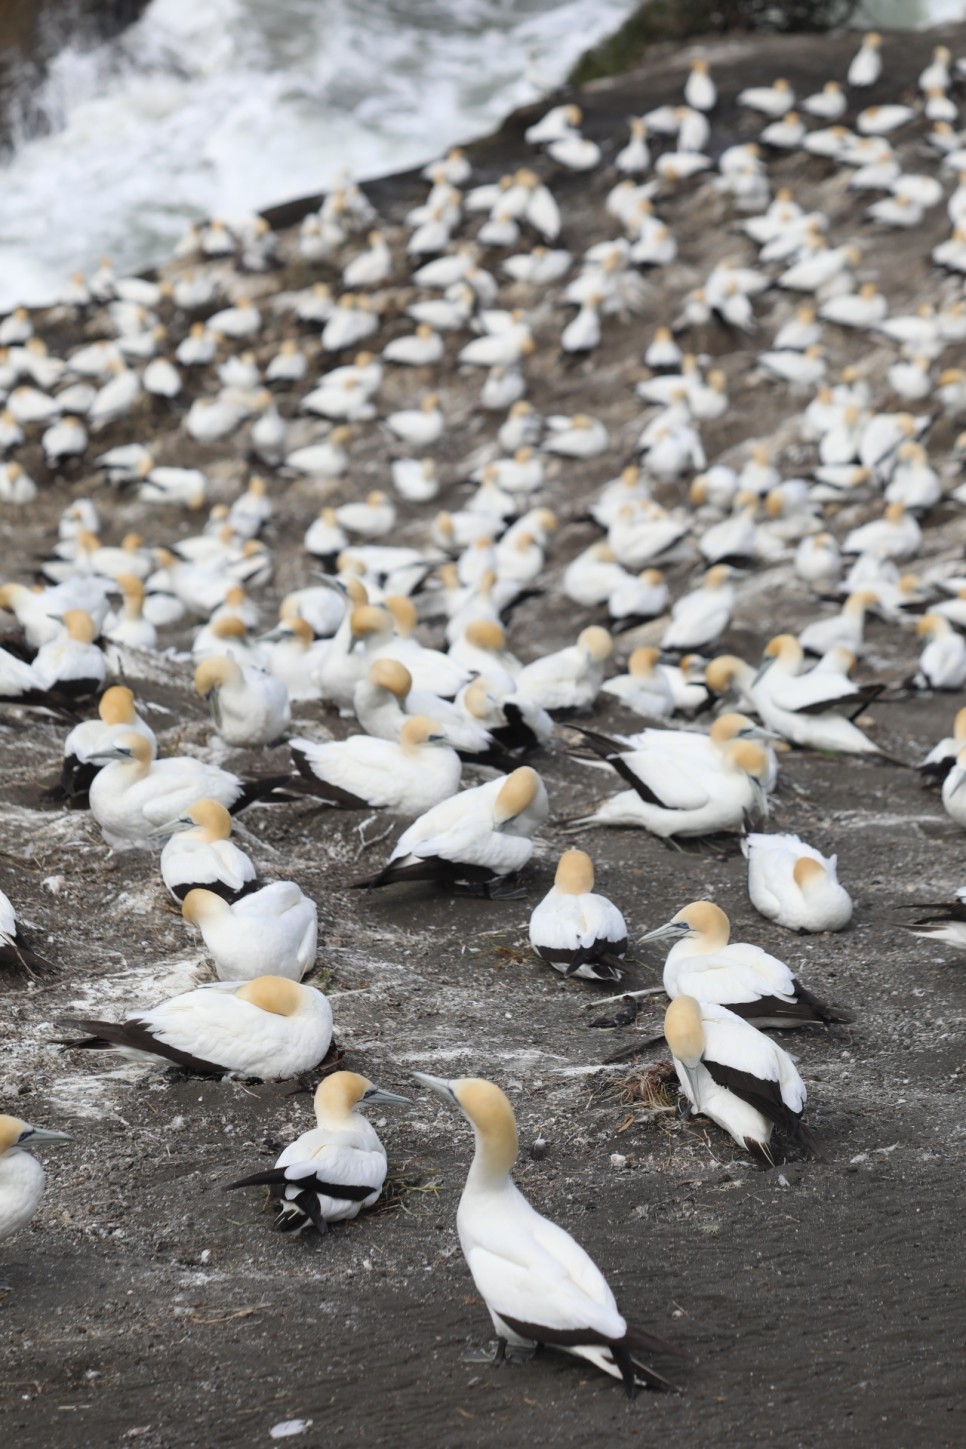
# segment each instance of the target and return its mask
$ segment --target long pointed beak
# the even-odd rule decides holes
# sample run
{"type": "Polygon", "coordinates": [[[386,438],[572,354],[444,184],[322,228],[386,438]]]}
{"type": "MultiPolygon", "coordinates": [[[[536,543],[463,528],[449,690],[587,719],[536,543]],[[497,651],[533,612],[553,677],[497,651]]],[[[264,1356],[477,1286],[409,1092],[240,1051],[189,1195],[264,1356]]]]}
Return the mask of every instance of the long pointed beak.
{"type": "Polygon", "coordinates": [[[697,1066],[688,1066],[682,1063],[686,1075],[693,1095],[693,1105],[695,1110],[700,1099],[700,1096],[697,1071],[697,1066]]]}
{"type": "Polygon", "coordinates": [[[669,937],[683,935],[687,928],[686,922],[670,921],[638,938],[638,944],[669,937]]]}
{"type": "Polygon", "coordinates": [[[419,1072],[413,1072],[413,1076],[415,1080],[450,1103],[455,1103],[455,1096],[449,1081],[419,1072]]]}
{"type": "Polygon", "coordinates": [[[148,835],[152,837],[160,837],[171,836],[191,828],[194,822],[186,821],[179,818],[148,831],[148,835]]]}
{"type": "Polygon", "coordinates": [[[106,763],[113,760],[130,758],[130,756],[114,748],[96,752],[87,757],[89,762],[99,762],[106,763]]]}
{"type": "Polygon", "coordinates": [[[34,1128],[24,1141],[23,1145],[29,1147],[39,1143],[58,1143],[73,1142],[73,1138],[70,1134],[50,1129],[34,1128]]]}
{"type": "Polygon", "coordinates": [[[766,742],[777,742],[783,740],[783,735],[759,725],[756,725],[746,731],[742,732],[745,737],[766,742]]]}
{"type": "Polygon", "coordinates": [[[775,662],[774,657],[770,657],[762,661],[762,662],[754,676],[751,686],[753,689],[760,681],[775,662]]]}
{"type": "Polygon", "coordinates": [[[409,1105],[413,1102],[411,1098],[381,1088],[377,1088],[366,1093],[364,1101],[368,1104],[375,1103],[389,1105],[409,1105]]]}

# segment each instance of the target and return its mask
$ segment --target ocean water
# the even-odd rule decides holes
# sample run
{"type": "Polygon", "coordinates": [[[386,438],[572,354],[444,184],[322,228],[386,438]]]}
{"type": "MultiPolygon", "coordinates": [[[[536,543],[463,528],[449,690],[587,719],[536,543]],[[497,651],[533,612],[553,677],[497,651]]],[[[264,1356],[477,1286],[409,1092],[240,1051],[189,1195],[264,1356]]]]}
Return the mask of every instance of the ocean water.
{"type": "MultiPolygon", "coordinates": [[[[72,270],[89,271],[105,253],[122,269],[140,268],[164,257],[191,220],[215,215],[230,220],[267,205],[324,189],[342,176],[363,179],[427,160],[452,144],[484,134],[514,108],[559,84],[583,50],[618,27],[636,0],[152,0],[139,22],[114,41],[85,51],[69,47],[58,55],[36,99],[49,124],[49,134],[23,138],[0,170],[0,311],[20,302],[40,304],[55,297],[72,270]]],[[[966,0],[867,0],[858,23],[920,25],[964,15],[966,0]]]]}
{"type": "Polygon", "coordinates": [[[267,205],[321,190],[343,175],[363,179],[430,159],[451,145],[491,130],[507,112],[560,82],[586,47],[614,30],[634,7],[634,0],[200,0],[152,0],[140,21],[115,41],[86,51],[67,48],[56,59],[37,99],[50,124],[50,134],[23,140],[0,171],[0,307],[50,300],[73,270],[90,270],[105,253],[121,268],[135,269],[164,257],[192,219],[215,215],[230,219],[267,205]]]}

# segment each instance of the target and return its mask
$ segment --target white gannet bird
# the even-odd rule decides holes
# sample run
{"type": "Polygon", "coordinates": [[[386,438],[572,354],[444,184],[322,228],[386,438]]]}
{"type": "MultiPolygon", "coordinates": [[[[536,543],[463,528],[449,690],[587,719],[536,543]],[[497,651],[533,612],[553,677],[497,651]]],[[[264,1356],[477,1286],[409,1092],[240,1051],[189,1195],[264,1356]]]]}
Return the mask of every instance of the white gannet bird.
{"type": "Polygon", "coordinates": [[[942,782],[953,767],[960,750],[966,745],[966,707],[957,711],[954,721],[952,734],[940,740],[917,766],[918,771],[926,780],[937,783],[942,782]]]}
{"type": "Polygon", "coordinates": [[[590,626],[581,632],[575,644],[525,665],[516,678],[516,691],[522,700],[551,712],[557,710],[586,711],[591,708],[602,686],[606,665],[613,651],[613,642],[608,631],[598,626],[590,626]]]}
{"type": "Polygon", "coordinates": [[[400,730],[398,742],[362,735],[319,743],[303,738],[293,738],[289,745],[301,778],[297,788],[331,806],[342,809],[384,809],[391,814],[411,819],[421,815],[457,793],[463,764],[441,726],[432,718],[417,715],[407,719],[400,730]]]}
{"type": "Polygon", "coordinates": [[[864,35],[861,46],[852,59],[847,74],[847,83],[851,88],[866,88],[875,84],[880,77],[882,69],[881,47],[883,38],[876,32],[869,32],[864,35]]]}
{"type": "Polygon", "coordinates": [[[195,888],[182,900],[182,917],[199,929],[215,964],[216,973],[220,981],[249,980],[268,973],[298,982],[315,964],[317,944],[317,911],[315,903],[293,881],[276,881],[230,903],[211,889],[195,888]]]}
{"type": "Polygon", "coordinates": [[[360,889],[413,880],[480,887],[489,896],[501,880],[520,871],[534,853],[532,836],[548,817],[550,807],[541,777],[529,766],[521,766],[508,775],[452,796],[424,814],[402,834],[382,872],[352,883],[360,889]]]}
{"type": "Polygon", "coordinates": [[[84,609],[67,609],[59,618],[61,627],[56,636],[41,646],[29,667],[29,679],[11,681],[13,687],[9,688],[7,679],[0,680],[0,697],[43,705],[47,700],[80,700],[94,693],[104,685],[106,674],[106,662],[103,654],[95,642],[97,627],[91,615],[84,609]]]}
{"type": "Polygon", "coordinates": [[[844,930],[851,920],[853,907],[849,893],[837,880],[837,856],[826,857],[795,835],[750,833],[742,840],[742,849],[748,861],[748,891],[751,902],[761,915],[791,930],[812,933],[844,930]]]}
{"type": "Polygon", "coordinates": [[[681,910],[670,921],[643,936],[640,943],[672,937],[674,941],[664,964],[663,985],[670,999],[689,994],[702,1001],[724,1006],[759,1028],[790,1028],[815,1024],[853,1021],[852,1015],[824,1005],[809,992],[785,963],[750,943],[730,943],[730,922],[724,911],[710,901],[695,901],[681,910]]]}
{"type": "Polygon", "coordinates": [[[528,938],[535,953],[567,977],[573,975],[589,979],[619,981],[623,973],[623,959],[627,944],[627,928],[621,912],[605,897],[594,892],[595,879],[593,862],[586,853],[572,848],[563,854],[558,863],[553,887],[531,913],[528,938]]]}
{"type": "Polygon", "coordinates": [[[947,812],[954,822],[962,828],[966,829],[966,794],[961,793],[963,785],[966,784],[966,746],[962,746],[957,753],[955,763],[945,776],[942,788],[942,802],[947,812]]]}
{"type": "Polygon", "coordinates": [[[439,405],[439,396],[433,392],[424,398],[419,408],[398,410],[385,417],[385,425],[398,440],[412,447],[423,449],[430,447],[440,439],[444,432],[445,420],[439,405]]]}
{"type": "Polygon", "coordinates": [[[814,620],[804,628],[798,637],[803,650],[816,655],[824,655],[828,650],[843,646],[857,656],[861,654],[863,649],[865,616],[867,611],[876,607],[879,602],[878,594],[873,589],[862,589],[850,594],[844,604],[840,613],[827,618],[814,620]]]}
{"type": "Polygon", "coordinates": [[[647,717],[661,718],[669,716],[674,712],[675,705],[668,679],[660,663],[660,652],[656,647],[642,646],[633,651],[628,662],[628,672],[605,681],[601,687],[602,691],[618,698],[631,710],[647,717]]]}
{"type": "MultiPolygon", "coordinates": [[[[89,757],[91,762],[104,765],[89,785],[90,810],[107,844],[116,850],[152,849],[154,829],[178,818],[199,799],[214,798],[234,813],[259,799],[269,798],[279,785],[288,781],[288,776],[265,777],[246,780],[188,755],[155,760],[153,746],[143,735],[127,731],[89,757]]],[[[275,795],[275,799],[291,797],[275,795]]]]}
{"type": "Polygon", "coordinates": [[[682,1091],[696,1113],[709,1117],[750,1153],[771,1165],[774,1161],[770,1147],[774,1127],[823,1161],[825,1154],[813,1131],[802,1120],[807,1098],[806,1088],[790,1057],[781,1047],[725,1007],[682,994],[670,1003],[666,1011],[664,1031],[682,1091]]]}
{"type": "Polygon", "coordinates": [[[765,752],[757,742],[739,738],[724,747],[718,768],[695,771],[682,765],[676,773],[664,767],[660,780],[645,784],[635,768],[618,769],[619,756],[608,760],[633,786],[601,804],[593,813],[570,822],[574,826],[640,826],[666,840],[676,836],[697,837],[741,829],[752,810],[764,811],[767,801],[765,790],[770,765],[765,752]]]}
{"type": "Polygon", "coordinates": [[[364,1077],[353,1072],[339,1071],[324,1078],[315,1091],[316,1125],[283,1150],[273,1167],[227,1185],[225,1190],[261,1185],[273,1187],[282,1207],[273,1225],[276,1231],[297,1233],[310,1226],[325,1234],[329,1223],[351,1220],[378,1200],[387,1174],[386,1152],[373,1126],[361,1113],[362,1106],[409,1105],[410,1099],[378,1087],[364,1077]]]}
{"type": "Polygon", "coordinates": [[[705,113],[713,110],[717,101],[717,93],[715,84],[709,72],[708,61],[698,58],[691,62],[689,74],[684,89],[684,98],[688,107],[705,113]]]}
{"type": "Polygon", "coordinates": [[[325,1057],[332,1042],[332,1011],[323,992],[277,975],[263,974],[241,983],[235,981],[210,983],[168,999],[154,1007],[135,1011],[119,1023],[73,1018],[59,1020],[57,1025],[86,1033],[82,1039],[62,1041],[58,1044],[74,1049],[116,1051],[130,1060],[155,1066],[176,1066],[195,1074],[287,1079],[313,1070],[325,1057]]]}
{"type": "Polygon", "coordinates": [[[748,88],[740,92],[737,98],[738,104],[757,111],[773,120],[783,116],[794,107],[795,101],[794,91],[787,80],[779,78],[772,85],[748,88]]]}
{"type": "Polygon", "coordinates": [[[960,690],[966,681],[966,641],[947,619],[936,613],[926,613],[917,622],[915,634],[926,642],[921,655],[915,682],[918,686],[935,690],[960,690]]]}
{"type": "Polygon", "coordinates": [[[157,647],[157,629],[151,621],[144,617],[145,587],[140,579],[131,574],[120,574],[116,582],[121,591],[122,602],[120,611],[108,617],[104,625],[104,637],[113,643],[131,649],[138,649],[154,652],[157,647]]]}
{"type": "Polygon", "coordinates": [[[903,928],[911,934],[929,941],[948,945],[959,951],[966,951],[966,887],[956,890],[956,899],[952,902],[919,903],[907,909],[925,910],[931,913],[921,917],[911,925],[903,928]]]}
{"type": "MultiPolygon", "coordinates": [[[[29,1152],[32,1147],[49,1143],[69,1142],[73,1140],[69,1134],[49,1129],[38,1128],[19,1118],[4,1114],[0,1118],[0,1241],[7,1239],[27,1225],[35,1215],[44,1191],[45,1175],[43,1167],[29,1152]]],[[[0,1283],[0,1291],[9,1291],[10,1285],[0,1283]]]]}
{"type": "Polygon", "coordinates": [[[881,756],[885,753],[848,719],[834,711],[838,708],[860,709],[870,703],[879,691],[863,689],[835,671],[814,669],[801,675],[805,655],[799,642],[793,635],[779,635],[770,640],[764,651],[763,663],[752,684],[752,696],[755,707],[765,725],[798,747],[860,755],[881,756]]]}
{"type": "Polygon", "coordinates": [[[670,623],[662,636],[660,646],[662,650],[693,652],[701,649],[714,641],[728,628],[735,605],[734,569],[726,564],[718,564],[706,571],[699,588],[679,598],[672,607],[670,623]]]}
{"type": "Polygon", "coordinates": [[[194,680],[196,692],[207,701],[215,727],[226,744],[242,747],[265,745],[280,738],[292,718],[288,690],[284,682],[272,674],[252,666],[240,664],[232,657],[209,656],[196,666],[194,680]]]}
{"type": "Polygon", "coordinates": [[[0,890],[0,971],[13,971],[33,978],[55,971],[55,967],[36,952],[18,920],[16,912],[8,897],[0,890]]]}
{"type": "Polygon", "coordinates": [[[121,735],[132,732],[143,735],[154,752],[157,744],[153,730],[137,713],[132,691],[125,686],[117,685],[106,690],[98,703],[98,719],[81,721],[68,734],[64,742],[60,787],[67,799],[79,808],[86,808],[88,790],[102,763],[92,760],[92,756],[114,743],[121,735]]]}
{"type": "Polygon", "coordinates": [[[457,1212],[457,1231],[468,1268],[490,1314],[501,1347],[531,1348],[538,1344],[557,1347],[622,1380],[630,1398],[640,1385],[663,1390],[672,1386],[639,1360],[640,1353],[675,1352],[667,1343],[629,1325],[618,1310],[613,1293],[592,1259],[566,1231],[536,1212],[512,1181],[511,1172],[518,1153],[517,1127],[511,1104],[498,1086],[483,1079],[445,1080],[415,1072],[415,1079],[465,1115],[475,1131],[475,1153],[457,1212]]]}
{"type": "Polygon", "coordinates": [[[408,669],[397,660],[383,657],[373,663],[366,678],[357,685],[354,695],[354,712],[366,734],[394,742],[399,741],[401,731],[411,717],[426,716],[436,721],[452,748],[470,755],[486,753],[493,747],[493,738],[474,707],[480,704],[484,714],[488,703],[485,688],[474,681],[464,687],[455,703],[412,688],[412,677],[408,669]]]}
{"type": "Polygon", "coordinates": [[[173,899],[180,905],[188,893],[195,888],[211,890],[230,903],[259,889],[255,868],[248,856],[230,840],[232,824],[229,812],[218,801],[207,799],[198,801],[180,817],[157,828],[154,835],[168,837],[161,853],[160,864],[162,879],[173,899]]]}

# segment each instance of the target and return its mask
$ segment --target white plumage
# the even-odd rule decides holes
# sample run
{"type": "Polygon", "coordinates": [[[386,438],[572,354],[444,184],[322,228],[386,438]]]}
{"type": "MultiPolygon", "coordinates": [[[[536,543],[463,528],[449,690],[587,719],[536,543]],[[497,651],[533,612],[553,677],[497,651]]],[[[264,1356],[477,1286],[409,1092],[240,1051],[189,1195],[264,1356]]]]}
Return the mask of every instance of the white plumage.
{"type": "Polygon", "coordinates": [[[744,839],[742,847],[748,861],[748,891],[753,905],[764,916],[791,930],[813,932],[844,930],[852,918],[852,902],[848,892],[837,880],[837,856],[826,857],[793,834],[763,834],[751,833],[744,839]]]}

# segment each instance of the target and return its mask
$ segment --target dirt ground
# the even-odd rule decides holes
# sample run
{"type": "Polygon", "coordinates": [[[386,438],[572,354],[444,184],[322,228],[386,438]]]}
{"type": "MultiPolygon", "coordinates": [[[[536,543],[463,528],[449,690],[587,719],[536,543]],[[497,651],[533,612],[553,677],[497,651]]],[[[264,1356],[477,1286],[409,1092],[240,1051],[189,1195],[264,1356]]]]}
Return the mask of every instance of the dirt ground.
{"type": "MultiPolygon", "coordinates": [[[[910,902],[947,899],[963,881],[963,837],[913,770],[797,754],[785,756],[772,821],[837,856],[857,908],[849,931],[834,937],[794,937],[758,917],[748,902],[742,858],[674,853],[640,830],[586,832],[601,888],[623,908],[634,937],[697,897],[714,897],[730,912],[734,933],[786,958],[816,993],[855,1011],[856,1025],[785,1038],[809,1087],[809,1117],[831,1157],[758,1170],[720,1132],[634,1098],[636,1074],[665,1055],[658,1045],[608,1065],[659,1029],[660,997],[632,1027],[592,1029],[605,989],[559,978],[526,951],[526,922],[570,836],[560,826],[615,788],[605,776],[556,749],[536,756],[553,808],[521,901],[456,900],[419,886],[360,895],[348,883],[390,848],[379,844],[360,861],[355,819],[312,816],[303,805],[253,809],[241,821],[262,876],[295,878],[320,905],[319,983],[329,991],[346,1063],[415,1101],[380,1122],[394,1186],[390,1202],[318,1243],[275,1236],[259,1189],[224,1195],[221,1184],[270,1164],[274,1148],[308,1126],[312,1103],[283,1084],[209,1083],[88,1058],[75,1063],[49,1044],[59,1015],[115,1013],[163,998],[208,969],[192,935],[167,905],[152,856],[109,854],[88,816],[51,810],[42,791],[58,769],[64,727],[10,713],[0,718],[0,882],[61,972],[47,983],[2,985],[0,1099],[7,1110],[75,1135],[73,1146],[44,1152],[49,1189],[32,1228],[3,1248],[3,1273],[15,1290],[0,1300],[0,1441],[25,1447],[143,1444],[148,1449],[269,1444],[273,1425],[301,1419],[295,1445],[487,1446],[501,1444],[716,1446],[959,1446],[966,1407],[963,1074],[966,986],[961,959],[898,928],[910,902]],[[411,1070],[492,1076],[512,1095],[521,1127],[520,1187],[594,1253],[628,1317],[681,1344],[683,1361],[663,1363],[684,1393],[627,1400],[614,1382],[554,1354],[498,1369],[472,1360],[490,1326],[458,1250],[454,1216],[472,1146],[468,1127],[411,1083],[411,1070]]],[[[661,202],[685,259],[663,274],[644,317],[611,329],[592,363],[555,362],[551,347],[533,365],[531,398],[544,413],[581,407],[608,422],[615,447],[592,465],[562,464],[545,492],[565,521],[554,543],[546,593],[514,614],[510,644],[526,657],[567,642],[591,616],[553,601],[561,567],[593,538],[582,505],[627,457],[642,416],[631,392],[644,342],[721,254],[753,255],[707,186],[661,202]]],[[[805,205],[829,209],[837,238],[856,235],[892,304],[938,299],[956,287],[928,268],[928,248],[948,231],[941,206],[913,236],[865,231],[824,163],[787,160],[772,168],[805,205]]],[[[709,457],[742,457],[748,439],[768,440],[787,477],[809,466],[790,424],[799,403],[752,376],[754,340],[711,327],[700,341],[728,370],[732,409],[702,431],[709,457]]],[[[135,524],[155,543],[192,531],[192,520],[112,497],[85,471],[53,480],[28,517],[3,519],[7,576],[28,577],[68,499],[93,493],[112,542],[135,524]]],[[[843,71],[854,37],[717,44],[710,57],[723,93],[783,73],[802,92],[843,71]]],[[[203,749],[208,730],[184,663],[130,660],[126,674],[168,752],[203,749]]],[[[726,646],[753,659],[768,635],[822,613],[784,563],[749,578],[726,646]]],[[[688,50],[587,95],[587,134],[622,145],[622,117],[679,96],[688,50]]],[[[910,764],[946,733],[962,699],[945,695],[876,704],[869,731],[910,764]]],[[[299,540],[320,502],[317,487],[273,481],[275,580],[262,596],[266,612],[309,568],[299,540]]],[[[447,504],[459,502],[467,459],[496,433],[471,407],[480,379],[445,372],[447,504]]],[[[188,443],[170,414],[142,417],[138,437],[155,430],[162,456],[208,466],[216,497],[233,498],[245,473],[243,446],[219,453],[188,443]]],[[[613,173],[554,179],[574,251],[610,231],[600,203],[613,173]]],[[[862,674],[896,686],[912,671],[915,639],[874,621],[862,674]]],[[[929,519],[920,570],[952,571],[964,557],[966,518],[942,508],[929,519]]],[[[905,36],[887,41],[888,85],[872,98],[905,96],[936,37],[905,36]]],[[[834,366],[856,361],[878,384],[893,353],[828,328],[834,366]]],[[[496,176],[520,154],[521,119],[471,152],[481,180],[496,176]]],[[[364,441],[336,500],[385,479],[385,444],[364,441]]],[[[391,226],[425,187],[409,176],[369,189],[391,226]]],[[[716,124],[716,148],[754,132],[727,99],[716,124]]],[[[570,314],[521,294],[549,340],[570,314]]],[[[766,338],[794,304],[774,293],[759,306],[766,338]]],[[[418,392],[418,379],[387,376],[381,409],[418,392]]],[[[231,756],[233,769],[284,767],[282,751],[231,756]]],[[[305,269],[292,262],[257,287],[305,285],[305,269]]],[[[932,458],[945,460],[955,430],[943,421],[929,438],[932,458]]],[[[603,730],[634,727],[611,701],[594,715],[603,730]]],[[[305,704],[295,711],[299,726],[346,727],[305,704]]],[[[77,320],[52,315],[45,335],[76,341],[77,320]]],[[[404,540],[424,538],[425,519],[405,511],[404,540]]],[[[640,964],[628,984],[656,985],[660,975],[640,964]]],[[[836,532],[872,512],[857,507],[835,521],[836,532]]],[[[963,29],[948,33],[956,54],[966,50],[963,29]]]]}

